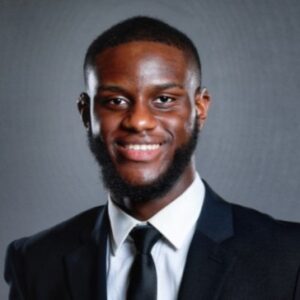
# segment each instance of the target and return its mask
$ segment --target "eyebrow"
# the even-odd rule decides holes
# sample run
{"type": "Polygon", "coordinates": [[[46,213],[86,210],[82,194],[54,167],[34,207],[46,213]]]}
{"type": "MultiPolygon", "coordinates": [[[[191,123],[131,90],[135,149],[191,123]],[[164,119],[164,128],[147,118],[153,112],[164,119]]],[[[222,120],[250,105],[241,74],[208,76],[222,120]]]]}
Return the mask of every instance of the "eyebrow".
{"type": "Polygon", "coordinates": [[[97,90],[99,92],[109,91],[114,92],[122,92],[126,91],[122,88],[118,86],[114,85],[101,85],[103,86],[99,86],[97,90]]]}
{"type": "Polygon", "coordinates": [[[154,86],[158,89],[159,89],[163,90],[173,88],[178,88],[183,89],[183,86],[181,84],[173,83],[167,83],[163,84],[159,84],[154,86]]]}
{"type": "MultiPolygon", "coordinates": [[[[123,93],[127,91],[123,89],[123,88],[117,85],[102,85],[98,87],[98,92],[106,92],[104,91],[118,92],[123,93]]],[[[163,84],[156,84],[152,87],[158,90],[164,90],[174,88],[184,89],[184,88],[181,84],[173,83],[167,83],[163,84]]]]}

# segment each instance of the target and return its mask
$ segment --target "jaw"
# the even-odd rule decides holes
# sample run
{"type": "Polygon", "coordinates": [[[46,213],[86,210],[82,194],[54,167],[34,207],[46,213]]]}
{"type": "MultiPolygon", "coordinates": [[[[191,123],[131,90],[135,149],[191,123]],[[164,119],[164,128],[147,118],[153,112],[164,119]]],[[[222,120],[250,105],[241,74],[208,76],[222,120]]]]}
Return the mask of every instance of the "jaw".
{"type": "Polygon", "coordinates": [[[195,167],[192,161],[186,168],[184,172],[178,177],[176,181],[172,181],[166,182],[164,180],[163,178],[161,182],[165,182],[163,187],[167,188],[163,191],[161,189],[154,194],[153,192],[160,183],[152,183],[147,186],[139,187],[136,186],[134,189],[136,191],[133,197],[127,196],[123,197],[119,194],[115,194],[113,190],[111,195],[114,202],[130,215],[139,220],[144,221],[148,220],[150,218],[173,201],[175,199],[179,197],[193,181],[195,177],[195,167]]]}
{"type": "MultiPolygon", "coordinates": [[[[120,206],[125,207],[130,210],[130,205],[125,203],[131,203],[148,214],[147,206],[150,212],[157,211],[178,197],[192,182],[195,174],[194,165],[192,158],[197,142],[198,130],[198,126],[194,126],[194,130],[188,140],[181,146],[176,148],[177,143],[174,139],[164,140],[164,144],[160,146],[163,151],[152,159],[146,160],[144,159],[136,161],[125,157],[119,153],[116,144],[117,139],[109,139],[105,140],[99,136],[95,138],[90,134],[89,138],[90,147],[101,168],[103,182],[105,186],[111,193],[113,198],[120,206]],[[153,207],[150,210],[149,206],[153,207]]],[[[157,150],[155,145],[162,140],[156,140],[152,139],[147,151],[157,150]]],[[[141,140],[137,140],[127,136],[128,145],[135,145],[141,142],[141,140]]],[[[128,146],[129,150],[136,151],[142,151],[143,146],[128,146]]],[[[144,139],[143,143],[149,142],[144,139]]]]}

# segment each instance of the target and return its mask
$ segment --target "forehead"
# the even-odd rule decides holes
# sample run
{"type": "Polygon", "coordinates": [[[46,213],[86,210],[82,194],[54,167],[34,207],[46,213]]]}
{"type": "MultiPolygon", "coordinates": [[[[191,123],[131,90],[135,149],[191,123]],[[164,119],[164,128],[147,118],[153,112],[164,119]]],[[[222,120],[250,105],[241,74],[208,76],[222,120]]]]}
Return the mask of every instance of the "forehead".
{"type": "Polygon", "coordinates": [[[137,80],[142,80],[146,78],[153,81],[159,81],[163,80],[179,82],[183,84],[187,81],[191,81],[194,73],[195,73],[194,67],[184,51],[172,46],[157,42],[142,41],[138,41],[119,45],[105,50],[96,56],[95,62],[93,68],[92,68],[99,81],[114,80],[125,80],[129,82],[137,82],[137,80]]]}

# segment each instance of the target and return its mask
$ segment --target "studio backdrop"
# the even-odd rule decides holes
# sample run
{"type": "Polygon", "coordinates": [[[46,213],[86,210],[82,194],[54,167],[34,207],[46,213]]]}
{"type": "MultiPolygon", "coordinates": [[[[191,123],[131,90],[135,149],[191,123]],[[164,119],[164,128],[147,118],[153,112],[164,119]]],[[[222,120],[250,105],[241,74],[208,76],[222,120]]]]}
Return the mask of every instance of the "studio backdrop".
{"type": "MultiPolygon", "coordinates": [[[[3,270],[6,245],[14,239],[40,231],[91,207],[104,203],[107,197],[101,183],[99,170],[87,147],[86,134],[76,108],[76,100],[84,88],[82,67],[84,55],[88,45],[98,34],[115,23],[131,16],[146,15],[160,18],[188,34],[194,41],[200,53],[203,69],[203,84],[211,92],[213,100],[207,123],[201,134],[197,152],[197,164],[199,173],[221,195],[227,200],[257,209],[278,218],[300,222],[300,157],[299,153],[300,141],[300,81],[300,2],[295,0],[270,1],[264,0],[235,0],[221,1],[193,0],[179,1],[159,0],[155,1],[83,0],[72,1],[34,0],[0,0],[0,87],[1,95],[0,116],[1,170],[0,191],[0,269],[3,270]]],[[[0,283],[0,299],[7,299],[7,287],[2,277],[0,283]]]]}

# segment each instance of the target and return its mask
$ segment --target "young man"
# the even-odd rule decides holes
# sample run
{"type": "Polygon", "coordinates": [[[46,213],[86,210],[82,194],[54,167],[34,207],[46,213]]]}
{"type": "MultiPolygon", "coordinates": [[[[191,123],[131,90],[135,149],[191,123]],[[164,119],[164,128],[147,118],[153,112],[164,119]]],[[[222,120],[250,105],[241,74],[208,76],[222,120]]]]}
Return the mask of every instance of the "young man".
{"type": "Polygon", "coordinates": [[[6,279],[11,286],[10,299],[144,299],[170,300],[175,299],[250,299],[300,299],[300,229],[299,225],[275,220],[258,212],[225,202],[201,179],[195,169],[193,157],[198,135],[204,124],[210,103],[210,96],[207,90],[201,88],[201,66],[197,51],[190,39],[176,29],[158,20],[145,17],[136,17],[117,24],[102,34],[90,45],[85,58],[84,70],[87,91],[80,96],[78,108],[87,131],[90,148],[100,166],[104,183],[109,193],[108,205],[97,207],[39,234],[13,242],[9,247],[6,265],[6,279]]]}

